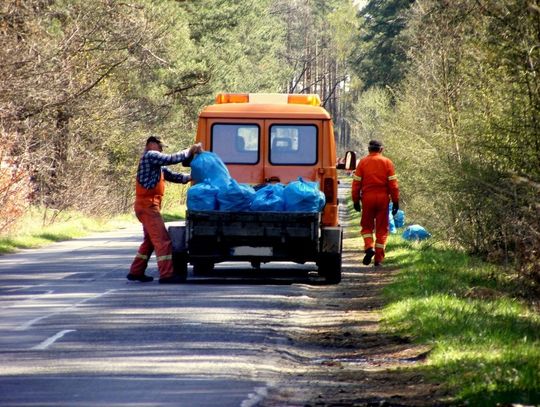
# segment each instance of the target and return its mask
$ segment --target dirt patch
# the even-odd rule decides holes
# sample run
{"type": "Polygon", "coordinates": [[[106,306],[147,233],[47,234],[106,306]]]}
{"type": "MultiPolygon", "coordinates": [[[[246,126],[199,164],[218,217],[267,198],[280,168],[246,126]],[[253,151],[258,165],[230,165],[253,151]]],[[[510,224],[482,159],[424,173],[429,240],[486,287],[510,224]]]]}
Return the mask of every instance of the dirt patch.
{"type": "Polygon", "coordinates": [[[291,312],[288,316],[289,325],[280,333],[287,337],[289,343],[280,350],[293,366],[294,373],[271,390],[260,406],[443,406],[447,393],[439,384],[428,381],[416,368],[422,365],[430,351],[427,347],[416,346],[407,338],[382,333],[380,329],[381,311],[384,304],[381,294],[383,287],[390,282],[397,270],[389,268],[379,268],[360,266],[360,253],[349,251],[344,254],[343,282],[334,286],[312,286],[306,288],[311,301],[296,312],[291,312]]]}

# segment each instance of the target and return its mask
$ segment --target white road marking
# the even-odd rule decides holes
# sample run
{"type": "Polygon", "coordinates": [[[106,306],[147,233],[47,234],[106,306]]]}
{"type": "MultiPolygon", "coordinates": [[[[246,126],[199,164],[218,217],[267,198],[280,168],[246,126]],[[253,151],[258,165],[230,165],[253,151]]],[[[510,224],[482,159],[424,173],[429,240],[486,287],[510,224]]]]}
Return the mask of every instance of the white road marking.
{"type": "Polygon", "coordinates": [[[61,338],[68,333],[76,331],[74,330],[64,330],[62,331],[61,331],[37,345],[31,348],[33,350],[44,350],[46,349],[56,341],[61,338]]]}
{"type": "Polygon", "coordinates": [[[52,316],[59,314],[60,313],[51,313],[31,320],[15,328],[16,331],[21,331],[26,330],[32,326],[33,324],[49,317],[52,316]]]}
{"type": "Polygon", "coordinates": [[[107,291],[96,295],[96,296],[85,299],[75,304],[73,307],[83,304],[91,300],[97,299],[110,293],[116,291],[116,289],[112,289],[107,291]]]}
{"type": "Polygon", "coordinates": [[[60,312],[56,312],[52,313],[39,317],[33,319],[15,328],[16,331],[21,331],[26,330],[36,323],[44,319],[66,312],[75,308],[78,306],[83,304],[91,300],[97,299],[110,293],[116,291],[116,289],[112,289],[107,291],[85,299],[80,301],[73,305],[67,308],[60,312]]]}

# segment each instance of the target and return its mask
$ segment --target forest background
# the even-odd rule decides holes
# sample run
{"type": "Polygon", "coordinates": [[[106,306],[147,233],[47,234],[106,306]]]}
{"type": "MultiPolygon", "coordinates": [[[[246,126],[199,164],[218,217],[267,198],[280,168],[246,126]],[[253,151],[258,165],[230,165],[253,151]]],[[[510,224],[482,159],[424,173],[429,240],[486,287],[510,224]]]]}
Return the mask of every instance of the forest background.
{"type": "Polygon", "coordinates": [[[147,135],[156,133],[165,137],[171,151],[189,146],[195,136],[197,113],[220,92],[317,93],[334,118],[338,151],[354,150],[363,156],[369,138],[379,138],[386,144],[386,154],[396,163],[402,194],[402,206],[410,219],[425,226],[437,237],[505,267],[509,273],[517,272],[531,294],[540,292],[540,5],[538,0],[378,0],[355,2],[351,0],[133,0],[128,2],[107,0],[4,0],[0,6],[0,234],[9,233],[28,209],[34,206],[56,214],[73,209],[94,215],[107,216],[131,211],[134,172],[147,135]]]}

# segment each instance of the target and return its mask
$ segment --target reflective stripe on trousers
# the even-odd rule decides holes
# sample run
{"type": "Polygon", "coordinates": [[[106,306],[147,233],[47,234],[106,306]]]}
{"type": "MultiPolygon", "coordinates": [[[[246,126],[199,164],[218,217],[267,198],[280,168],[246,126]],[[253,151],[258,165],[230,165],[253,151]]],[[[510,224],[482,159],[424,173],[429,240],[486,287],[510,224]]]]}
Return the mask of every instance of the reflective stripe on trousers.
{"type": "Polygon", "coordinates": [[[379,263],[385,258],[385,246],[389,231],[389,219],[388,215],[389,205],[389,196],[387,191],[370,191],[362,195],[362,201],[361,234],[364,239],[364,249],[375,248],[375,262],[379,263]],[[373,240],[373,233],[375,233],[375,243],[373,240]]]}
{"type": "Polygon", "coordinates": [[[149,208],[136,208],[135,213],[140,222],[142,223],[144,236],[143,241],[133,262],[130,269],[130,273],[136,275],[140,275],[144,273],[147,267],[148,261],[154,249],[157,257],[157,262],[160,278],[165,278],[173,275],[172,252],[172,245],[163,220],[157,206],[153,206],[149,208]]]}

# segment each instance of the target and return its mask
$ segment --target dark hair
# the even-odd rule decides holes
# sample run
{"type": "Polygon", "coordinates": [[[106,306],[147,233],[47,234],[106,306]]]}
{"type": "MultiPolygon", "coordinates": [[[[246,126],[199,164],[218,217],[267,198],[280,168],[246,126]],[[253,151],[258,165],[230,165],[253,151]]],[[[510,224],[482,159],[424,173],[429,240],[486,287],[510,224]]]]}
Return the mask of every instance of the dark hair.
{"type": "Polygon", "coordinates": [[[368,151],[371,152],[378,152],[382,150],[383,146],[382,142],[378,140],[370,140],[368,146],[368,151]]]}

